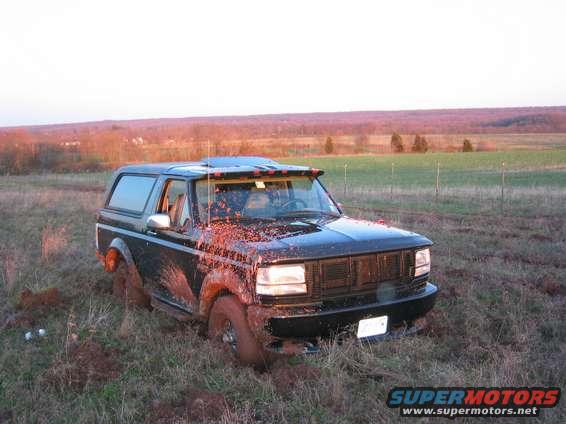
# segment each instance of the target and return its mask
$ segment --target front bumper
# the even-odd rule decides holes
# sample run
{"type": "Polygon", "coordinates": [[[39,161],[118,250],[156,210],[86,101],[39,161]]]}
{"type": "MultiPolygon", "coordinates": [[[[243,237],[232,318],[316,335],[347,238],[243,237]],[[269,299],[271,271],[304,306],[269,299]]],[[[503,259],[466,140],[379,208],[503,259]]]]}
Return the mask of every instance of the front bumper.
{"type": "Polygon", "coordinates": [[[266,323],[266,330],[272,336],[278,338],[309,338],[326,337],[341,331],[365,318],[387,315],[389,331],[394,327],[417,319],[425,315],[434,305],[438,289],[434,284],[428,283],[422,292],[411,296],[384,302],[367,304],[358,306],[308,313],[283,316],[271,316],[266,323]]]}

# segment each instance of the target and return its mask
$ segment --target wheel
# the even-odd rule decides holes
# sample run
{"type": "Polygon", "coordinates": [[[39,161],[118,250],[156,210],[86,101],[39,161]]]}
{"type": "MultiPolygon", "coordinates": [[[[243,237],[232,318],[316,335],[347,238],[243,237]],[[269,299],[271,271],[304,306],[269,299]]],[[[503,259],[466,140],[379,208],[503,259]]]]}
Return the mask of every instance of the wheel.
{"type": "Polygon", "coordinates": [[[252,332],[248,324],[245,311],[243,306],[235,296],[231,295],[221,297],[215,301],[210,312],[208,324],[208,335],[210,339],[219,341],[225,344],[241,363],[254,366],[260,368],[268,365],[268,355],[261,347],[252,332]]]}
{"type": "Polygon", "coordinates": [[[150,303],[150,299],[142,288],[140,283],[136,284],[135,280],[130,271],[125,261],[121,260],[114,274],[113,281],[113,295],[129,304],[149,307],[150,303]]]}

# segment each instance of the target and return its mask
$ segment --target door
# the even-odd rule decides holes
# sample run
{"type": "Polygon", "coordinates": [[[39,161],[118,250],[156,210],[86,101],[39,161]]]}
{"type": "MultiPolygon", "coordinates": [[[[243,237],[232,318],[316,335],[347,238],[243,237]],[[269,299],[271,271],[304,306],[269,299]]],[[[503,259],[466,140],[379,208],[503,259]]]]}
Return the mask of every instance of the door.
{"type": "Polygon", "coordinates": [[[173,178],[165,181],[159,198],[153,213],[161,213],[170,215],[171,226],[168,230],[152,231],[146,230],[148,245],[148,253],[144,266],[144,279],[148,285],[158,291],[169,295],[175,300],[193,309],[196,304],[194,279],[198,256],[195,249],[195,243],[188,235],[192,228],[192,221],[188,196],[188,184],[186,180],[173,178]]]}

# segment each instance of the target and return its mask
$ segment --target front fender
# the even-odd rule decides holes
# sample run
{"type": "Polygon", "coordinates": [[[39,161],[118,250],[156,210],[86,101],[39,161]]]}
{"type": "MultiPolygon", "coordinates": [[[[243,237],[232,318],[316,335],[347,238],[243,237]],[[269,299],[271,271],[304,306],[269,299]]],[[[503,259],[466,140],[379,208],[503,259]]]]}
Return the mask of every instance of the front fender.
{"type": "Polygon", "coordinates": [[[199,316],[207,317],[212,306],[217,297],[224,292],[229,292],[237,297],[243,305],[249,305],[254,303],[253,295],[250,289],[240,277],[232,270],[213,270],[205,277],[200,291],[199,302],[199,316]]]}
{"type": "Polygon", "coordinates": [[[118,267],[120,260],[124,260],[128,268],[132,284],[137,287],[142,288],[143,285],[141,277],[138,271],[130,250],[122,238],[114,238],[110,244],[104,257],[104,261],[105,271],[110,272],[115,272],[118,267]]]}
{"type": "Polygon", "coordinates": [[[110,244],[108,250],[109,251],[113,249],[117,250],[125,261],[128,266],[134,265],[133,257],[127,245],[122,238],[114,238],[110,244]]]}

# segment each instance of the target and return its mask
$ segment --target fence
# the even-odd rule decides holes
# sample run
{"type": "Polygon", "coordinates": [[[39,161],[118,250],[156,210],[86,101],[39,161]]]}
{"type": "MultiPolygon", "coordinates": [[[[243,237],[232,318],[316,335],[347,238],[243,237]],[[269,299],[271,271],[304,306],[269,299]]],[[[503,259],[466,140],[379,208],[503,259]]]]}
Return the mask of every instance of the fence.
{"type": "MultiPolygon", "coordinates": [[[[325,170],[322,180],[334,197],[348,208],[367,209],[378,211],[385,214],[400,212],[419,213],[500,214],[532,217],[541,216],[563,216],[566,211],[566,166],[539,166],[535,167],[511,166],[503,162],[489,167],[473,168],[460,167],[452,162],[445,164],[441,161],[423,164],[388,162],[375,162],[336,157],[308,164],[325,170]]],[[[87,190],[103,190],[110,177],[110,172],[96,173],[66,174],[40,174],[24,176],[5,176],[0,178],[0,188],[17,188],[29,185],[83,188],[87,190]]]]}
{"type": "Polygon", "coordinates": [[[502,214],[535,217],[541,215],[563,215],[566,207],[566,168],[510,168],[502,161],[499,166],[486,169],[471,169],[443,168],[441,161],[428,168],[424,167],[404,166],[391,162],[388,167],[381,164],[373,169],[349,163],[329,170],[323,177],[323,182],[338,201],[348,208],[376,209],[384,212],[417,211],[443,213],[476,214],[502,214]]]}

